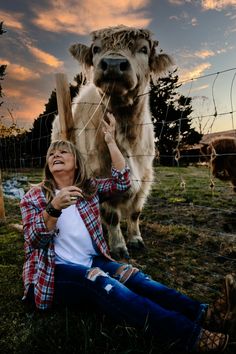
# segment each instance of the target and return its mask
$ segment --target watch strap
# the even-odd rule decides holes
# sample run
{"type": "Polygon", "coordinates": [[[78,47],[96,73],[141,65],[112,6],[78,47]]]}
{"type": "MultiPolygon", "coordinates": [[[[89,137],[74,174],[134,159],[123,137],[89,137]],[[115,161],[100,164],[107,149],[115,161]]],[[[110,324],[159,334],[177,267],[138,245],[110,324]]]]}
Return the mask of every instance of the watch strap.
{"type": "Polygon", "coordinates": [[[50,216],[58,218],[61,215],[62,211],[55,208],[53,206],[51,203],[49,203],[46,208],[46,211],[50,216]]]}

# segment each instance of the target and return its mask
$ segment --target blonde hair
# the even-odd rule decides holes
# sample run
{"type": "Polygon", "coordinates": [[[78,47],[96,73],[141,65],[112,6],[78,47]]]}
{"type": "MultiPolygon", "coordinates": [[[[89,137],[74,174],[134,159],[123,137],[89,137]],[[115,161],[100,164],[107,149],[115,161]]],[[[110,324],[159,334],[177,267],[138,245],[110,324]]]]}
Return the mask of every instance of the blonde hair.
{"type": "Polygon", "coordinates": [[[78,150],[75,145],[68,141],[64,140],[54,140],[50,145],[47,152],[46,159],[46,164],[45,162],[43,181],[41,185],[44,190],[46,198],[48,202],[52,200],[55,194],[56,185],[52,174],[49,169],[48,163],[48,159],[50,155],[50,153],[54,150],[60,149],[62,147],[66,148],[70,153],[72,153],[75,158],[75,167],[76,165],[74,185],[82,189],[83,197],[88,198],[94,195],[96,191],[96,180],[89,178],[88,177],[85,166],[85,163],[82,156],[78,150]]]}

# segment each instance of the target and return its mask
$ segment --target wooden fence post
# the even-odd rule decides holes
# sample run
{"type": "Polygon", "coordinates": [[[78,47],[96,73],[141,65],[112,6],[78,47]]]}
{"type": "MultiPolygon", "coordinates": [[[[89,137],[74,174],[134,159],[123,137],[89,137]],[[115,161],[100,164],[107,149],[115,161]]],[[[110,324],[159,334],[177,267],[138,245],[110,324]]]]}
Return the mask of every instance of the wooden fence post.
{"type": "Polygon", "coordinates": [[[75,138],[74,125],[71,108],[71,99],[69,86],[67,78],[65,74],[63,73],[58,73],[54,76],[56,76],[56,91],[58,110],[59,117],[61,129],[61,139],[68,140],[72,142],[73,143],[75,143],[75,138]]]}
{"type": "Polygon", "coordinates": [[[0,172],[0,220],[1,222],[5,222],[6,219],[5,214],[4,202],[3,193],[2,182],[1,173],[1,169],[0,172]]]}

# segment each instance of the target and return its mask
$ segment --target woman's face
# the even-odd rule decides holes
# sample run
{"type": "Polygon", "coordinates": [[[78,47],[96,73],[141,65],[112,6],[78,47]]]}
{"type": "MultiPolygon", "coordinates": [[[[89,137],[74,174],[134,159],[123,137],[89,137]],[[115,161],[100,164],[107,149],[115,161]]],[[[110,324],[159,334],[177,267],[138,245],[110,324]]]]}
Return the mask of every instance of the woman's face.
{"type": "Polygon", "coordinates": [[[53,175],[57,173],[61,173],[64,172],[68,173],[71,172],[75,173],[75,157],[70,151],[68,147],[62,145],[62,146],[55,147],[57,148],[51,150],[48,155],[48,165],[49,169],[52,174],[53,175]]]}

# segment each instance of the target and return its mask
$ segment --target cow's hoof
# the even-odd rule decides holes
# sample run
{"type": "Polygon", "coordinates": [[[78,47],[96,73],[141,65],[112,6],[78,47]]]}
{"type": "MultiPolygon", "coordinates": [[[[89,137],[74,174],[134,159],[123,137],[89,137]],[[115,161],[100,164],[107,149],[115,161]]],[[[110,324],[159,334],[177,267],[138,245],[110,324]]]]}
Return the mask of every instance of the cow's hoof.
{"type": "Polygon", "coordinates": [[[141,238],[137,238],[133,240],[128,242],[127,245],[128,249],[137,249],[139,250],[145,248],[145,245],[142,239],[141,238]]]}
{"type": "Polygon", "coordinates": [[[120,249],[112,250],[110,253],[112,258],[116,260],[122,260],[120,259],[129,260],[130,258],[130,256],[127,250],[122,248],[118,248],[120,249]]]}

